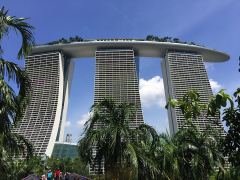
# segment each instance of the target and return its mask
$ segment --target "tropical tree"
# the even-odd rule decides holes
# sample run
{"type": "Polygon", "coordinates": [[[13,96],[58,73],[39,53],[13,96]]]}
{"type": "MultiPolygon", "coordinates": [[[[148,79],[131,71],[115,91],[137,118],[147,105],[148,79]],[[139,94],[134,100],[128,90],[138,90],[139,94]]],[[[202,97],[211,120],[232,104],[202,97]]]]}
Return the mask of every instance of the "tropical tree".
{"type": "Polygon", "coordinates": [[[223,120],[225,123],[227,127],[226,135],[224,140],[223,143],[223,148],[224,154],[228,157],[228,161],[231,163],[232,169],[232,175],[239,178],[240,176],[240,88],[239,88],[234,92],[235,102],[236,106],[233,105],[223,110],[223,120]]]}
{"type": "Polygon", "coordinates": [[[160,173],[159,164],[159,163],[156,158],[156,154],[157,152],[156,150],[159,146],[159,137],[157,133],[154,128],[150,126],[145,124],[141,124],[138,128],[135,129],[131,135],[135,141],[131,141],[134,150],[136,155],[135,156],[136,161],[135,170],[138,179],[156,179],[160,173]]]}
{"type": "Polygon", "coordinates": [[[175,108],[176,107],[180,108],[180,109],[183,114],[185,119],[185,123],[182,129],[181,129],[174,135],[173,140],[174,145],[177,147],[177,151],[175,153],[177,155],[179,171],[183,179],[206,179],[210,177],[216,167],[219,167],[220,171],[224,171],[224,157],[219,149],[219,145],[221,141],[221,135],[216,131],[210,127],[206,127],[204,131],[200,132],[197,126],[193,122],[204,112],[208,112],[205,118],[207,119],[209,115],[215,116],[219,112],[219,108],[223,105],[225,105],[228,99],[226,95],[223,91],[220,91],[218,95],[214,96],[211,100],[209,104],[203,104],[200,102],[200,98],[199,94],[195,91],[189,91],[181,98],[177,100],[171,98],[168,104],[175,108]],[[219,101],[220,94],[223,98],[219,101]]]}
{"type": "Polygon", "coordinates": [[[151,159],[154,160],[157,165],[157,167],[158,171],[155,174],[155,179],[169,179],[173,180],[176,179],[180,179],[178,163],[176,154],[177,148],[177,147],[173,142],[173,138],[167,134],[163,133],[159,135],[158,136],[157,140],[155,143],[154,148],[151,149],[152,153],[151,159]]]}
{"type": "Polygon", "coordinates": [[[42,162],[41,157],[33,156],[26,159],[16,159],[13,161],[9,161],[9,167],[10,171],[4,176],[2,176],[6,179],[13,180],[18,180],[28,176],[29,174],[33,174],[41,176],[42,174],[46,173],[46,171],[44,167],[42,162]]]}
{"type": "Polygon", "coordinates": [[[222,153],[218,150],[219,144],[219,134],[210,128],[202,132],[193,124],[189,124],[190,127],[186,128],[187,129],[182,129],[175,135],[173,139],[174,143],[177,148],[176,154],[178,161],[179,169],[182,179],[209,179],[210,175],[214,172],[217,167],[222,171],[224,171],[224,157],[222,153]]]}
{"type": "Polygon", "coordinates": [[[3,56],[4,51],[2,48],[1,43],[4,37],[8,35],[10,32],[12,30],[21,35],[22,39],[22,43],[17,55],[18,59],[27,56],[34,42],[32,31],[33,27],[25,22],[26,18],[18,18],[14,16],[9,16],[7,11],[2,7],[0,11],[0,162],[0,172],[6,172],[7,168],[7,163],[8,159],[19,154],[27,152],[27,154],[31,154],[32,150],[32,146],[24,137],[12,132],[11,129],[20,121],[22,117],[27,104],[30,91],[30,83],[24,70],[14,63],[9,61],[5,60],[3,56]],[[18,92],[16,92],[12,89],[8,83],[8,82],[12,81],[16,83],[18,88],[18,92]]]}
{"type": "Polygon", "coordinates": [[[122,178],[137,177],[138,173],[147,174],[151,177],[157,170],[154,163],[151,158],[147,157],[150,151],[141,151],[147,144],[143,137],[144,134],[141,130],[148,132],[153,135],[152,140],[155,138],[154,131],[150,126],[143,125],[136,129],[130,128],[131,118],[132,120],[135,115],[136,108],[132,104],[124,103],[116,104],[112,99],[106,99],[92,106],[89,120],[86,122],[85,126],[84,137],[79,142],[79,152],[81,157],[85,162],[97,167],[96,171],[100,171],[104,163],[105,174],[106,178],[113,178],[117,179],[122,178]],[[94,150],[96,154],[94,157],[94,150]],[[144,171],[139,171],[140,169],[144,171]]]}
{"type": "MultiPolygon", "coordinates": [[[[113,178],[117,179],[122,178],[155,179],[208,179],[214,175],[219,178],[221,174],[227,175],[236,173],[236,171],[228,173],[224,167],[225,161],[222,149],[221,134],[210,127],[206,127],[205,131],[200,131],[198,127],[193,123],[203,112],[207,112],[206,118],[218,115],[221,107],[226,107],[228,100],[232,111],[233,104],[231,97],[222,90],[210,99],[210,104],[202,104],[198,93],[194,91],[190,91],[178,100],[174,99],[170,99],[168,106],[177,107],[181,110],[185,119],[185,124],[183,128],[178,131],[175,135],[171,137],[167,134],[162,134],[158,135],[152,127],[144,124],[135,129],[131,129],[129,125],[131,117],[134,117],[135,109],[132,105],[126,103],[117,105],[111,100],[106,100],[94,105],[91,109],[91,116],[89,120],[85,125],[85,137],[79,141],[80,156],[88,163],[95,165],[100,169],[104,163],[106,178],[113,178]],[[94,156],[93,147],[95,147],[96,155],[94,156]],[[218,174],[214,174],[217,168],[219,169],[218,174]]],[[[234,116],[236,120],[239,116],[234,116]]],[[[236,135],[237,129],[234,129],[236,135]]],[[[236,176],[229,176],[230,177],[238,177],[236,176]]]]}
{"type": "Polygon", "coordinates": [[[58,158],[50,157],[52,158],[48,158],[46,163],[47,169],[52,169],[50,170],[54,171],[59,168],[63,173],[64,174],[66,172],[72,173],[76,173],[81,175],[83,176],[87,176],[89,175],[88,166],[87,166],[83,163],[79,157],[75,158],[58,158]]]}
{"type": "Polygon", "coordinates": [[[195,120],[199,117],[203,110],[207,108],[207,105],[200,102],[200,96],[196,91],[192,90],[189,90],[182,98],[178,99],[175,99],[169,98],[169,100],[166,106],[167,109],[170,106],[174,108],[178,107],[181,111],[185,119],[186,123],[190,121],[194,121],[195,120]]]}

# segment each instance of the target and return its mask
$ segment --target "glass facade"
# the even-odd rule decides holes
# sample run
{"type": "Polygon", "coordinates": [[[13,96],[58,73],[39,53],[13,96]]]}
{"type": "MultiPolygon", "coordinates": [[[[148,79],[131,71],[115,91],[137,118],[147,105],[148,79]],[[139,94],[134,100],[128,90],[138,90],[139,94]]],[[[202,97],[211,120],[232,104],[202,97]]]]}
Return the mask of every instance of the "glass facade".
{"type": "Polygon", "coordinates": [[[57,158],[77,158],[78,156],[78,149],[77,144],[71,143],[66,143],[56,142],[54,145],[53,151],[52,153],[52,157],[57,158]]]}

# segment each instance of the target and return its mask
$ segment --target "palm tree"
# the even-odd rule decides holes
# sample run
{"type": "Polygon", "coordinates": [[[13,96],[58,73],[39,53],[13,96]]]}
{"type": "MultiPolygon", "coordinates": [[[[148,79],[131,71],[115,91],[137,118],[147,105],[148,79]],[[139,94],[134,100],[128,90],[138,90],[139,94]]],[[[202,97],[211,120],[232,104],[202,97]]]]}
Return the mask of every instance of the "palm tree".
{"type": "Polygon", "coordinates": [[[189,126],[188,128],[179,130],[179,132],[174,136],[173,141],[176,147],[178,147],[175,153],[177,155],[179,168],[180,173],[183,179],[209,179],[210,175],[214,172],[217,167],[223,170],[224,158],[223,154],[219,151],[218,147],[219,143],[219,138],[218,134],[214,130],[210,128],[205,130],[204,132],[200,132],[198,128],[192,124],[188,124],[189,126]]]}
{"type": "Polygon", "coordinates": [[[137,165],[136,174],[138,175],[138,179],[156,179],[158,176],[160,172],[159,167],[159,163],[156,158],[156,150],[158,147],[159,137],[157,133],[154,128],[150,126],[145,124],[141,124],[139,127],[134,130],[131,136],[135,139],[132,143],[133,146],[136,153],[137,165]]]}
{"type": "MultiPolygon", "coordinates": [[[[209,111],[206,118],[210,115],[214,116],[222,104],[227,104],[222,100],[215,97],[211,100],[209,105],[205,104],[201,104],[199,94],[195,91],[189,91],[180,100],[170,99],[168,105],[174,107],[178,106],[182,112],[185,119],[185,123],[183,128],[178,131],[173,138],[173,142],[177,149],[176,153],[178,161],[179,171],[183,179],[207,179],[217,166],[221,171],[224,171],[223,165],[224,163],[224,157],[219,148],[220,141],[221,137],[218,132],[208,126],[202,133],[193,123],[201,114],[204,111],[209,111]],[[219,106],[219,102],[221,103],[219,106]]],[[[226,102],[229,99],[225,96],[221,96],[223,92],[220,92],[219,96],[223,97],[226,102]]]]}
{"type": "Polygon", "coordinates": [[[158,135],[154,133],[156,131],[149,131],[148,127],[145,132],[144,125],[136,129],[140,131],[137,133],[138,141],[134,141],[135,146],[134,148],[137,153],[139,153],[137,157],[138,161],[138,167],[139,171],[138,175],[144,179],[208,179],[215,169],[219,168],[224,172],[223,165],[224,161],[224,157],[218,148],[219,142],[218,137],[212,129],[208,129],[204,132],[200,132],[196,126],[192,124],[186,124],[189,126],[185,129],[180,129],[177,134],[171,137],[167,134],[162,134],[158,135]],[[154,132],[151,134],[149,133],[154,132]]]}
{"type": "Polygon", "coordinates": [[[5,172],[7,167],[7,157],[11,157],[12,155],[16,155],[27,152],[27,154],[32,154],[32,148],[30,144],[24,137],[12,132],[11,129],[15,125],[20,121],[22,117],[27,104],[30,91],[30,83],[24,70],[16,64],[6,60],[3,57],[3,50],[1,44],[3,37],[8,35],[11,30],[21,34],[22,40],[21,46],[18,52],[18,59],[25,57],[29,53],[34,42],[32,31],[33,27],[25,22],[26,18],[17,18],[13,16],[8,16],[8,12],[2,7],[0,11],[0,162],[0,172],[5,172]],[[16,83],[18,87],[18,94],[8,85],[8,81],[12,81],[16,83]]]}
{"type": "Polygon", "coordinates": [[[159,135],[158,143],[157,141],[156,146],[156,147],[154,150],[155,157],[154,158],[158,164],[159,174],[157,175],[158,179],[172,179],[170,180],[180,179],[179,165],[176,152],[178,149],[178,147],[174,144],[173,139],[169,134],[163,134],[165,133],[159,135]]]}
{"type": "Polygon", "coordinates": [[[89,120],[85,123],[85,135],[79,142],[79,150],[81,158],[87,163],[89,163],[98,166],[99,170],[102,168],[102,162],[104,162],[105,174],[106,178],[113,178],[117,179],[122,178],[137,177],[140,168],[146,168],[145,171],[149,169],[148,174],[153,175],[157,170],[153,161],[148,157],[149,151],[144,151],[144,147],[148,150],[147,146],[148,142],[143,138],[146,131],[147,132],[153,135],[151,139],[155,141],[156,133],[151,126],[143,125],[136,129],[131,129],[129,124],[135,115],[136,108],[132,104],[126,103],[117,104],[112,100],[106,99],[92,106],[89,120]],[[93,156],[93,151],[96,151],[96,156],[93,156]],[[98,124],[101,128],[95,128],[98,124]],[[93,147],[97,147],[94,150],[93,147]]]}
{"type": "MultiPolygon", "coordinates": [[[[8,11],[3,8],[5,7],[2,7],[0,11],[0,42],[4,36],[9,35],[7,34],[11,31],[9,30],[13,30],[17,33],[20,33],[22,40],[21,46],[18,52],[18,58],[25,57],[28,55],[31,49],[31,48],[34,44],[34,39],[32,31],[34,27],[24,21],[28,19],[26,18],[18,18],[14,16],[8,16],[8,11]]],[[[2,55],[2,50],[1,53],[2,55]]]]}

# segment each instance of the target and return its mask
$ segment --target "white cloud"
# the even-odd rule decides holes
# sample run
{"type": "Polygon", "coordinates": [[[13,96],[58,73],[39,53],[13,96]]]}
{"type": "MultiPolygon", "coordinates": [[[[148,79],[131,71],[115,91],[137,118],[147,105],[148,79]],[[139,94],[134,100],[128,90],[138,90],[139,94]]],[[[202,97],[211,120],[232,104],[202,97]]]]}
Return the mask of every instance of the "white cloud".
{"type": "Polygon", "coordinates": [[[222,90],[222,85],[221,85],[216,81],[212,80],[214,79],[209,79],[210,85],[212,89],[213,92],[216,92],[220,90],[221,88],[222,90]]]}
{"type": "Polygon", "coordinates": [[[71,126],[71,122],[70,121],[66,121],[65,126],[67,128],[69,128],[71,126]]]}
{"type": "Polygon", "coordinates": [[[205,62],[204,65],[205,63],[205,67],[207,71],[211,71],[215,69],[214,67],[214,63],[205,62]]]}
{"type": "Polygon", "coordinates": [[[82,128],[87,120],[89,119],[90,115],[90,113],[85,113],[87,114],[83,114],[80,119],[81,120],[77,121],[77,126],[80,128],[82,128]]]}
{"type": "Polygon", "coordinates": [[[157,105],[157,106],[164,107],[166,104],[164,89],[163,80],[160,76],[154,76],[154,77],[148,80],[142,79],[140,79],[140,85],[139,83],[140,89],[140,96],[142,104],[145,107],[149,107],[157,105]]]}

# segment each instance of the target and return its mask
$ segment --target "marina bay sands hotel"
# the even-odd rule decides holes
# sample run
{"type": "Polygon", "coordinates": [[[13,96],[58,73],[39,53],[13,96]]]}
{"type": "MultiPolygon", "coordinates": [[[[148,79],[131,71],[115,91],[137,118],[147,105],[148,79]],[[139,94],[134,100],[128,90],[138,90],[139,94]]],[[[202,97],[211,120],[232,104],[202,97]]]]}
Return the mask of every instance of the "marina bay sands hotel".
{"type": "MultiPolygon", "coordinates": [[[[94,97],[94,104],[106,98],[112,98],[118,103],[125,102],[134,103],[137,108],[136,117],[132,118],[130,126],[133,128],[138,126],[143,123],[143,116],[141,106],[139,91],[138,62],[138,57],[153,57],[161,59],[161,66],[164,82],[164,86],[166,98],[170,97],[175,98],[181,98],[188,90],[193,89],[199,92],[202,103],[207,103],[212,95],[212,92],[205,67],[203,62],[222,62],[228,60],[229,56],[225,53],[199,46],[179,43],[150,41],[129,39],[111,39],[107,40],[93,40],[63,44],[46,45],[36,46],[32,49],[31,55],[26,58],[26,69],[31,81],[32,89],[32,93],[30,102],[27,108],[23,119],[19,126],[14,131],[24,136],[33,143],[36,155],[44,155],[51,156],[56,142],[63,142],[64,136],[64,125],[66,121],[68,102],[71,84],[71,80],[73,71],[73,58],[96,57],[94,97]]],[[[170,132],[172,134],[176,133],[184,125],[184,118],[179,108],[169,108],[168,112],[170,132]]],[[[222,128],[212,123],[211,119],[206,119],[204,114],[194,122],[202,131],[209,125],[222,131],[222,128]]],[[[221,123],[217,117],[213,117],[217,120],[221,123]]]]}

